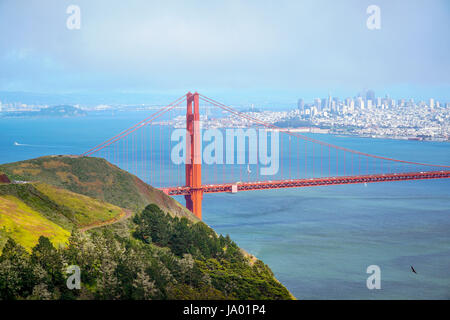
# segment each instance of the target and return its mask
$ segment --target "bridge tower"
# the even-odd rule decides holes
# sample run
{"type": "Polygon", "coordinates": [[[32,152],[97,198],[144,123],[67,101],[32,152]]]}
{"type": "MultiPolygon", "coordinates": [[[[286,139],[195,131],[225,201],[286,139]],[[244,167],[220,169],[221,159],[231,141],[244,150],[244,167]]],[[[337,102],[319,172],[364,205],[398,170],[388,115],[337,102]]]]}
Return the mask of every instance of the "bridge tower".
{"type": "Polygon", "coordinates": [[[185,195],[186,207],[200,219],[202,219],[202,202],[203,192],[201,180],[201,147],[200,124],[199,101],[199,95],[197,92],[193,94],[190,92],[186,95],[187,99],[186,128],[186,162],[185,166],[186,180],[186,186],[188,186],[190,190],[190,195],[185,195]]]}

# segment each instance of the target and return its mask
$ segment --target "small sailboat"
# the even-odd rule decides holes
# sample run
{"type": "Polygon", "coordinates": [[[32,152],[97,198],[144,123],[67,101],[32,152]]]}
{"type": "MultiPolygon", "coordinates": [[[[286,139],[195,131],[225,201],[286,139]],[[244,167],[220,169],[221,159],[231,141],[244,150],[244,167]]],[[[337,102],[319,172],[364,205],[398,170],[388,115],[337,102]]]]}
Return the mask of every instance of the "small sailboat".
{"type": "Polygon", "coordinates": [[[367,187],[367,183],[364,183],[364,186],[367,187]]]}
{"type": "Polygon", "coordinates": [[[251,174],[252,171],[250,170],[250,166],[248,163],[247,168],[247,173],[250,174],[251,174]]]}

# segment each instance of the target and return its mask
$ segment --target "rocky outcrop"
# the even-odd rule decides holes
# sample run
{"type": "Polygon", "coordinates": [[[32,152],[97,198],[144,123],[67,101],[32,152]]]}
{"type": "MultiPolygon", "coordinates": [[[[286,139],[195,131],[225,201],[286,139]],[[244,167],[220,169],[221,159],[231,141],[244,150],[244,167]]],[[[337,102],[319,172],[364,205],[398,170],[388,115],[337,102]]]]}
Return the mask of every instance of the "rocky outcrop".
{"type": "Polygon", "coordinates": [[[7,176],[5,174],[1,173],[0,174],[0,183],[11,183],[11,182],[7,176]]]}

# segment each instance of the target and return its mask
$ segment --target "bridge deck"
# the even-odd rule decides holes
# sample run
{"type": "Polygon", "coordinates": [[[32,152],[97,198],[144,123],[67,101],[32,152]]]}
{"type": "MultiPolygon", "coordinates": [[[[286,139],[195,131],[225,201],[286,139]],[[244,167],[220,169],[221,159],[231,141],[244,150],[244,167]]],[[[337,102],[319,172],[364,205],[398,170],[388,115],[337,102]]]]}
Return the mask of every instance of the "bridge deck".
{"type": "MultiPolygon", "coordinates": [[[[321,178],[303,179],[281,180],[254,182],[241,182],[221,184],[206,185],[202,185],[201,189],[206,193],[235,192],[257,190],[288,188],[333,185],[367,183],[401,181],[413,180],[434,179],[450,178],[450,171],[432,171],[430,172],[416,172],[392,174],[381,174],[354,176],[344,176],[321,178]]],[[[161,188],[162,191],[169,195],[190,195],[190,188],[185,186],[179,187],[161,188]]]]}

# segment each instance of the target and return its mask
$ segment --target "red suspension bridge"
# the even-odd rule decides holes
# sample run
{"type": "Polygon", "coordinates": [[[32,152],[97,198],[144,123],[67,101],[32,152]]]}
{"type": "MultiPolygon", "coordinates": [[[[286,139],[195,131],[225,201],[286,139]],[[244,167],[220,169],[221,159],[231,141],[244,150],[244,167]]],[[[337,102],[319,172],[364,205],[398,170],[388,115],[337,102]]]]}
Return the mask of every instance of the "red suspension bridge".
{"type": "Polygon", "coordinates": [[[126,170],[135,174],[148,183],[163,190],[166,194],[184,196],[186,200],[186,207],[201,219],[202,215],[202,199],[204,194],[210,193],[303,187],[429,179],[450,178],[450,166],[400,160],[345,148],[279,127],[265,121],[259,112],[242,112],[200,94],[189,92],[168,105],[159,109],[150,116],[84,153],[83,156],[100,156],[126,170]],[[229,150],[223,144],[219,129],[212,130],[213,134],[202,134],[202,127],[215,126],[222,121],[227,125],[260,129],[251,134],[242,130],[243,140],[234,148],[235,136],[230,143],[227,135],[227,147],[232,146],[231,156],[228,152],[226,161],[223,161],[223,153],[229,150]],[[278,140],[271,139],[271,162],[279,155],[276,171],[268,175],[261,174],[261,167],[269,164],[267,154],[260,150],[267,150],[266,140],[261,146],[261,138],[270,134],[272,138],[279,136],[278,140]],[[184,137],[174,139],[174,129],[183,127],[184,137]],[[205,153],[209,155],[210,160],[203,160],[205,153]],[[210,143],[203,149],[203,141],[210,143]]]}

